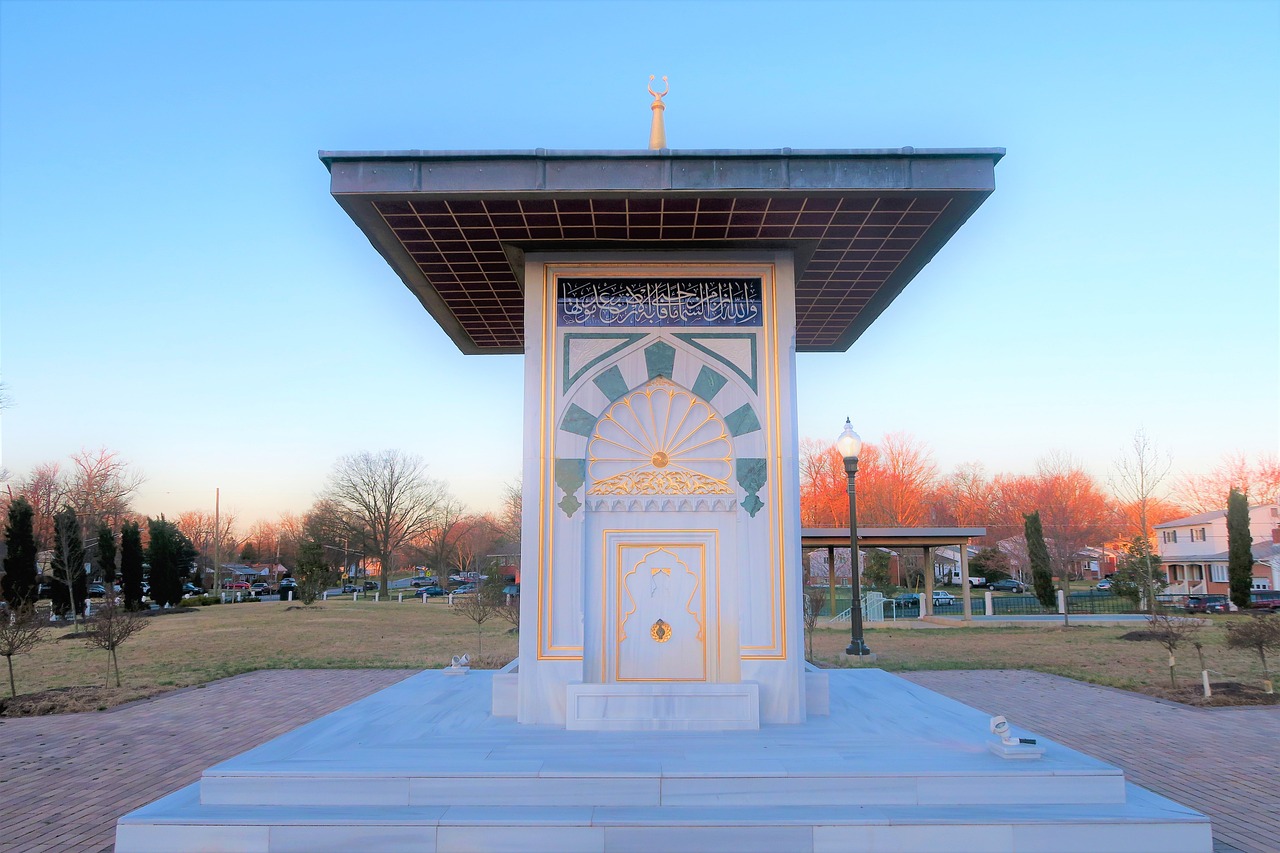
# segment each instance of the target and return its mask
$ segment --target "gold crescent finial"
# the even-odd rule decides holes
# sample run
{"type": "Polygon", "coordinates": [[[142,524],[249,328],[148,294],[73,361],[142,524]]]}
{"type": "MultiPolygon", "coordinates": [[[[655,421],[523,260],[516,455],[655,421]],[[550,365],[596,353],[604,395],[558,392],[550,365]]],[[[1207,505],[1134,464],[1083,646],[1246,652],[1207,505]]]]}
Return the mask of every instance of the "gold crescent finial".
{"type": "Polygon", "coordinates": [[[652,83],[655,75],[650,75],[649,80],[648,91],[654,98],[651,108],[653,114],[649,144],[649,150],[658,150],[667,148],[663,115],[665,108],[663,100],[669,91],[669,85],[667,76],[663,76],[664,89],[661,93],[655,92],[652,83]]]}

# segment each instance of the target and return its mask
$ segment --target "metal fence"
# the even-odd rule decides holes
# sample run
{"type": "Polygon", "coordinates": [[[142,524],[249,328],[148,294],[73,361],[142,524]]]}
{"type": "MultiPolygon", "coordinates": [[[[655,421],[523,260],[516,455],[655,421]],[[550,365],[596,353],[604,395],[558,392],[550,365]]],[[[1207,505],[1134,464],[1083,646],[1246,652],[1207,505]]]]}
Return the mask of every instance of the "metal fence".
{"type": "MultiPolygon", "coordinates": [[[[1135,613],[1140,611],[1133,600],[1102,591],[1082,590],[1069,595],[1069,613],[1082,615],[1135,613]]],[[[1033,594],[1006,595],[997,594],[992,597],[993,615],[1055,615],[1059,613],[1057,606],[1045,608],[1033,594]]],[[[835,619],[847,619],[851,596],[849,587],[837,587],[835,599],[829,598],[829,587],[823,586],[815,588],[825,595],[820,614],[835,619]]],[[[917,618],[919,614],[918,600],[904,602],[889,598],[883,600],[883,620],[888,621],[904,618],[917,618]]],[[[961,595],[952,593],[952,600],[935,600],[933,611],[935,615],[958,616],[963,615],[963,601],[961,595]]],[[[976,616],[987,615],[984,591],[980,587],[973,590],[971,598],[971,613],[976,616]]],[[[863,593],[863,614],[867,613],[868,595],[874,596],[878,593],[863,593]]],[[[1186,602],[1171,602],[1166,605],[1180,606],[1186,602]]],[[[871,609],[877,609],[881,602],[876,600],[871,609]]],[[[1174,596],[1160,596],[1161,600],[1170,598],[1174,596]]]]}

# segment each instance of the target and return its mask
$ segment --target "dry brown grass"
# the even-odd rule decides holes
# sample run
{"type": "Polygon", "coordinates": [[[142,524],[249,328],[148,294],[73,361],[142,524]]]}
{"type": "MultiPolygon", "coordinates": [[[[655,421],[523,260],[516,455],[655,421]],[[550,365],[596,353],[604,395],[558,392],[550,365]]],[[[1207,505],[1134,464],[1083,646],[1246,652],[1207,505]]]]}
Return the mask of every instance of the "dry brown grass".
{"type": "MultiPolygon", "coordinates": [[[[468,652],[476,659],[476,626],[438,599],[428,603],[351,601],[344,599],[305,606],[282,602],[261,602],[207,607],[155,615],[152,624],[118,650],[123,687],[118,690],[66,691],[62,689],[105,686],[107,655],[72,636],[69,628],[58,629],[31,653],[15,658],[14,668],[20,695],[61,689],[65,698],[55,696],[31,697],[19,704],[0,699],[0,714],[22,713],[20,706],[35,703],[48,711],[64,703],[69,711],[115,705],[159,691],[180,688],[254,670],[270,668],[428,668],[448,666],[452,655],[468,652]]],[[[484,661],[508,661],[517,655],[517,638],[506,621],[495,620],[484,625],[484,661]]]]}
{"type": "MultiPolygon", "coordinates": [[[[307,606],[281,602],[223,605],[155,615],[151,625],[118,650],[124,687],[106,689],[107,656],[59,628],[33,652],[14,659],[20,702],[0,701],[0,714],[52,713],[108,707],[164,691],[199,684],[253,670],[272,668],[426,668],[447,666],[452,655],[467,652],[486,665],[499,665],[517,656],[517,638],[506,621],[492,620],[484,624],[483,655],[477,655],[476,625],[438,599],[425,604],[342,600],[307,606]]],[[[875,628],[868,632],[868,644],[878,656],[876,666],[892,671],[936,669],[1032,669],[1177,700],[1197,702],[1200,666],[1193,647],[1178,651],[1179,691],[1168,689],[1167,654],[1157,642],[1124,640],[1121,636],[1143,629],[1142,622],[1112,627],[1075,627],[875,628]]],[[[1213,617],[1201,636],[1220,704],[1254,703],[1273,700],[1258,693],[1263,674],[1256,654],[1226,648],[1224,623],[1242,616],[1213,617]]],[[[814,652],[820,665],[849,666],[843,651],[849,637],[841,630],[818,628],[814,652]]]]}
{"type": "MultiPolygon", "coordinates": [[[[951,669],[1030,669],[1194,704],[1270,704],[1275,700],[1261,693],[1263,671],[1257,655],[1227,648],[1225,624],[1248,615],[1214,616],[1199,634],[1211,678],[1223,695],[1207,703],[1200,699],[1200,663],[1195,649],[1189,643],[1177,652],[1177,690],[1169,688],[1168,652],[1154,639],[1121,639],[1146,629],[1143,621],[1113,626],[1063,626],[1042,624],[1031,627],[943,627],[938,629],[877,627],[867,631],[867,644],[877,656],[875,666],[891,671],[951,669]]],[[[820,665],[840,667],[854,665],[843,653],[849,637],[846,631],[820,628],[815,638],[815,655],[820,665]]]]}

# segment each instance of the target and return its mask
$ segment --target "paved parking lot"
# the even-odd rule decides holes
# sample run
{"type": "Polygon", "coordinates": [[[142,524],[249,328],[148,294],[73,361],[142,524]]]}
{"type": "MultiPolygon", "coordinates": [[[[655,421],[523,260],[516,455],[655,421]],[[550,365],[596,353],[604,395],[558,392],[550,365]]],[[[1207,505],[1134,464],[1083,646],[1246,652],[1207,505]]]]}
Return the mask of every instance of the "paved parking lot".
{"type": "MultiPolygon", "coordinates": [[[[197,779],[203,769],[413,674],[405,670],[282,670],[251,673],[101,713],[0,721],[0,851],[110,851],[117,817],[197,779]]],[[[988,712],[1004,714],[1014,723],[1123,767],[1130,780],[1212,815],[1217,851],[1280,851],[1280,797],[1275,748],[1280,741],[1280,707],[1200,710],[1051,676],[1020,671],[912,672],[909,679],[988,712]]]]}

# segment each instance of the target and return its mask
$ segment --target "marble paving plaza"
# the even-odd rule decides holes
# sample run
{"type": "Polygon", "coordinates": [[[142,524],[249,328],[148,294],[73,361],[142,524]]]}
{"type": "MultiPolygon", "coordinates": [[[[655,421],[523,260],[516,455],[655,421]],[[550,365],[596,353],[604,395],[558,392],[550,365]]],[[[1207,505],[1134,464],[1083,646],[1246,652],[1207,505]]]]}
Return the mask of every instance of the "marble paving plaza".
{"type": "MultiPolygon", "coordinates": [[[[117,817],[199,779],[202,770],[414,673],[395,670],[265,671],[240,676],[101,713],[0,721],[0,849],[8,851],[111,851],[117,817]],[[78,807],[61,820],[63,791],[76,790],[78,807]]],[[[911,672],[909,679],[988,712],[1002,712],[1014,722],[1122,768],[1132,782],[1200,809],[1212,818],[1215,853],[1260,853],[1280,849],[1280,805],[1277,801],[1271,748],[1280,738],[1280,708],[1197,709],[1048,675],[1019,671],[911,672]],[[1114,721],[1103,731],[1095,724],[1099,718],[1114,721]]]]}

